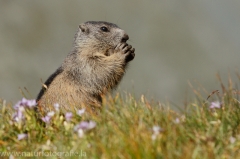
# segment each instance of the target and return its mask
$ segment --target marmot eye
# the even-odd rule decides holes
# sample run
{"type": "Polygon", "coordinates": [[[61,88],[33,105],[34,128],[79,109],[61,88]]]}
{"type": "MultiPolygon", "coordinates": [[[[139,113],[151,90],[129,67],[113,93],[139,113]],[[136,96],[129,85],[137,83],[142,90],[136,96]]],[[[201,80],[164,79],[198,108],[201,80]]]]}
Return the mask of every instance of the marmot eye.
{"type": "Polygon", "coordinates": [[[107,27],[101,27],[100,29],[104,32],[108,32],[109,31],[107,27]]]}

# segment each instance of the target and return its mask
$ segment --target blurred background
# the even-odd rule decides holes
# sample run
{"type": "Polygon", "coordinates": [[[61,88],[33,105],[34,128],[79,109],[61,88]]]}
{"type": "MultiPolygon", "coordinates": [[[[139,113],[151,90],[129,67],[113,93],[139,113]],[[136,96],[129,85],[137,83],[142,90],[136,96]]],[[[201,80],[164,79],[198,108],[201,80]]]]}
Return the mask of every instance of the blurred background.
{"type": "Polygon", "coordinates": [[[215,74],[219,73],[225,84],[230,74],[233,80],[238,81],[236,74],[239,70],[240,64],[240,1],[236,0],[231,0],[227,1],[223,0],[214,1],[204,0],[200,1],[194,0],[130,0],[115,1],[101,0],[79,0],[63,1],[65,0],[38,1],[20,0],[22,1],[4,0],[0,0],[0,97],[9,101],[15,102],[23,97],[19,91],[19,87],[23,88],[26,87],[35,99],[41,87],[40,78],[44,81],[57,69],[72,47],[73,38],[79,24],[89,20],[104,21],[115,23],[127,32],[130,37],[129,43],[135,47],[136,51],[136,57],[131,63],[129,68],[126,74],[118,88],[118,92],[128,92],[134,94],[138,99],[142,93],[156,101],[169,101],[181,105],[187,97],[188,99],[194,94],[189,86],[189,82],[196,88],[204,87],[209,92],[221,88],[215,74]]]}

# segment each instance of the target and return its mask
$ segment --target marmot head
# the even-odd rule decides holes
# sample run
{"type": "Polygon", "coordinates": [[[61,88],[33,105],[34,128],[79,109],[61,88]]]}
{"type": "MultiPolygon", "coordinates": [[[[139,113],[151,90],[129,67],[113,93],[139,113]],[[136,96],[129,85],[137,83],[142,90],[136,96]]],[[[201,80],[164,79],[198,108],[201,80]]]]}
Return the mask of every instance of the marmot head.
{"type": "Polygon", "coordinates": [[[126,42],[129,38],[129,37],[124,30],[120,29],[117,25],[112,23],[100,21],[90,21],[80,24],[77,32],[75,36],[74,45],[75,48],[82,48],[76,50],[81,50],[86,48],[89,51],[95,52],[96,51],[103,54],[107,55],[109,50],[113,49],[120,43],[126,43],[126,42]]]}

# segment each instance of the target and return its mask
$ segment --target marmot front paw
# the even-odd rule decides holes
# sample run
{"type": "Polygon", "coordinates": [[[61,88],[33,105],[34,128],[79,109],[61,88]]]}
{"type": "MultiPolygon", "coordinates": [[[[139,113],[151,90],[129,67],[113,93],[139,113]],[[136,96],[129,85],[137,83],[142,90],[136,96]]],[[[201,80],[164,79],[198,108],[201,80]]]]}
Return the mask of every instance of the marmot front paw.
{"type": "Polygon", "coordinates": [[[126,44],[128,43],[121,43],[117,45],[115,49],[115,53],[116,52],[120,53],[125,56],[125,62],[128,62],[134,59],[135,55],[135,49],[131,47],[133,46],[126,44]]]}

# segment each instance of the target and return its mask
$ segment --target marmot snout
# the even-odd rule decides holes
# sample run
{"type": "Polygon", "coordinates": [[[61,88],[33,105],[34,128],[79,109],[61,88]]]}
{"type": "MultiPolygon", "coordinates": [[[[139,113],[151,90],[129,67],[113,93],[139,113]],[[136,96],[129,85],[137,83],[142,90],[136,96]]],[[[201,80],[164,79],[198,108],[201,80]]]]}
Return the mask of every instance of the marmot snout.
{"type": "Polygon", "coordinates": [[[82,108],[100,107],[102,100],[102,96],[117,86],[124,74],[128,62],[134,59],[135,54],[134,51],[136,50],[126,43],[129,38],[125,31],[121,29],[116,25],[111,23],[99,21],[89,21],[80,25],[74,39],[73,49],[67,56],[62,64],[46,81],[37,98],[38,104],[38,110],[41,114],[53,110],[53,104],[58,103],[62,111],[71,111],[82,108]]]}

